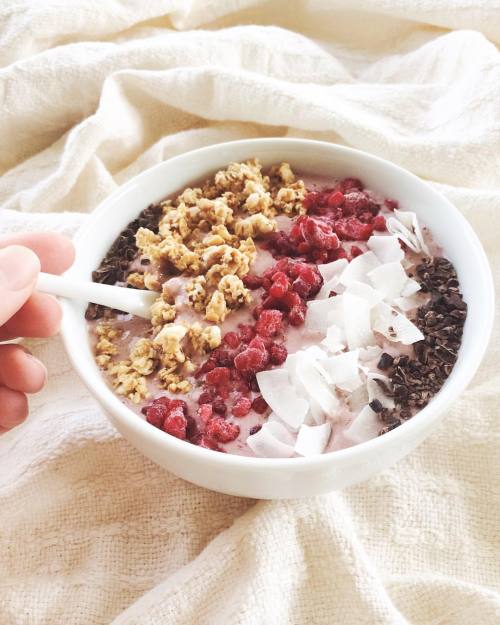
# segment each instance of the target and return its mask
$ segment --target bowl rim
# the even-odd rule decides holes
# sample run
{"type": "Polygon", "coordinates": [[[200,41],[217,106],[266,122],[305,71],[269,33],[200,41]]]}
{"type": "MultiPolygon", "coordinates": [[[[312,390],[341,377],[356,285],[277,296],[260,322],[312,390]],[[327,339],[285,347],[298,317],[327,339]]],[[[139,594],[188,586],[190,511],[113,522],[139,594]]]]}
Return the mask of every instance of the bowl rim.
{"type": "MultiPolygon", "coordinates": [[[[73,238],[76,250],[93,230],[93,223],[96,217],[108,211],[118,199],[124,197],[156,171],[198,156],[209,156],[211,152],[242,147],[261,149],[267,147],[307,146],[321,148],[374,163],[379,166],[391,169],[395,173],[426,187],[427,192],[454,212],[461,225],[461,235],[475,251],[484,281],[486,309],[483,330],[474,345],[474,353],[465,361],[459,359],[448,379],[455,382],[454,393],[447,392],[447,387],[440,390],[427,405],[413,417],[396,428],[384,434],[349,447],[310,457],[265,458],[215,452],[173,437],[152,426],[124,404],[110,388],[96,389],[87,378],[85,362],[80,361],[79,352],[71,342],[71,316],[76,314],[71,307],[71,302],[62,301],[64,313],[61,328],[61,334],[66,351],[74,369],[98,403],[118,421],[122,421],[139,436],[163,446],[166,452],[171,451],[199,460],[210,461],[223,467],[229,466],[252,469],[283,469],[298,470],[305,467],[316,467],[349,459],[353,460],[378,451],[383,451],[384,447],[409,438],[434,420],[459,397],[474,376],[483,358],[490,339],[494,318],[494,283],[487,257],[478,237],[469,223],[457,208],[443,195],[422,179],[405,169],[389,161],[364,151],[328,142],[307,139],[282,137],[264,137],[218,143],[188,151],[161,162],[143,171],[119,187],[104,199],[88,217],[73,238]]],[[[70,276],[72,268],[65,274],[70,276]]]]}

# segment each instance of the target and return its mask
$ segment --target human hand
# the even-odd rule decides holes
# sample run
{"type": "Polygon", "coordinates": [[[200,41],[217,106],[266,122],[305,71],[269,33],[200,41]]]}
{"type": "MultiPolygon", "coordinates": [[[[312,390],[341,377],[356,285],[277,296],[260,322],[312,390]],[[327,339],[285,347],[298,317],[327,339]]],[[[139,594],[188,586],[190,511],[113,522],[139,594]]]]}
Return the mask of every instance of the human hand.
{"type": "MultiPolygon", "coordinates": [[[[71,241],[62,235],[51,233],[29,233],[0,237],[0,342],[19,337],[34,337],[43,338],[51,336],[58,331],[62,313],[57,300],[51,296],[33,291],[40,270],[56,274],[64,272],[74,261],[74,250],[71,241]]],[[[0,433],[13,428],[24,420],[28,413],[27,393],[35,393],[43,387],[47,374],[45,366],[20,345],[12,344],[0,344],[0,433]]]]}

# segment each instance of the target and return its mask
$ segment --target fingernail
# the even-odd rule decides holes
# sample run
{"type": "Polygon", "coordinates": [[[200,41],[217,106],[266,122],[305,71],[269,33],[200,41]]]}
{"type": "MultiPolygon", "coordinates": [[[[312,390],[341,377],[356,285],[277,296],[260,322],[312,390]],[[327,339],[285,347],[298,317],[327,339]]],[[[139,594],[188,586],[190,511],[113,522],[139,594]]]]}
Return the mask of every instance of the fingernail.
{"type": "Polygon", "coordinates": [[[28,351],[26,354],[27,358],[34,363],[39,367],[43,374],[44,378],[44,384],[46,381],[48,376],[48,372],[47,368],[44,363],[34,356],[28,351]]]}
{"type": "Polygon", "coordinates": [[[34,252],[27,248],[20,246],[14,245],[0,250],[0,288],[9,291],[18,291],[30,286],[35,280],[40,270],[40,263],[38,258],[34,252]]]}

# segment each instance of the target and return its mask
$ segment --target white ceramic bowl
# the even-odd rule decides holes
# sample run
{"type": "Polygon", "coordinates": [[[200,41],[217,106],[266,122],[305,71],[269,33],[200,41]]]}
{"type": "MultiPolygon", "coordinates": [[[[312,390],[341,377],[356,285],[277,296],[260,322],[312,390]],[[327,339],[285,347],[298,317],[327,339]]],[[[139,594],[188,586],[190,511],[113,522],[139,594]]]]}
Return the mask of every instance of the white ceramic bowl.
{"type": "Polygon", "coordinates": [[[311,458],[273,459],[252,458],[214,452],[177,439],[153,427],[126,407],[108,387],[93,359],[84,318],[85,304],[64,301],[63,337],[69,356],[77,372],[120,433],[147,457],[177,475],[200,486],[230,494],[255,498],[290,498],[310,496],[345,487],[369,478],[398,461],[424,440],[441,419],[445,410],[466,387],[479,365],[487,346],[493,322],[494,300],[492,277],[485,254],[478,239],[468,223],[451,203],[425,183],[410,173],[384,160],[352,149],[315,141],[277,138],[239,141],[211,146],[190,152],[161,163],[136,177],[107,198],[90,216],[75,238],[76,260],[68,275],[81,279],[89,279],[120,231],[146,207],[235,161],[258,157],[265,166],[287,160],[296,170],[335,177],[358,177],[371,189],[398,200],[403,209],[414,211],[429,228],[456,268],[464,297],[468,304],[468,314],[458,360],[444,387],[423,410],[410,420],[387,434],[354,447],[311,458]]]}

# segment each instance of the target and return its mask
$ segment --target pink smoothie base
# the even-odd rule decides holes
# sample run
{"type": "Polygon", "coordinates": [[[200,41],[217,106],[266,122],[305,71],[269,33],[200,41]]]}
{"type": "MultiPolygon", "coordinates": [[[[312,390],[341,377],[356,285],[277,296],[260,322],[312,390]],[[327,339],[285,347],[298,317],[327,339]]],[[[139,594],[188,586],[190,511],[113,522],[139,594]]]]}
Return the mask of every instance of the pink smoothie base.
{"type": "MultiPolygon", "coordinates": [[[[241,431],[234,441],[227,443],[219,443],[219,448],[228,453],[246,456],[255,456],[246,441],[251,429],[266,422],[270,411],[262,415],[252,410],[243,418],[233,417],[228,409],[227,421],[237,424],[241,431]]],[[[120,396],[121,401],[143,419],[141,409],[157,397],[164,396],[183,400],[187,403],[189,414],[197,421],[198,398],[202,390],[196,387],[195,378],[190,379],[194,382],[192,391],[185,395],[168,393],[157,384],[154,375],[148,377],[149,398],[138,404],[120,396]]],[[[127,358],[130,349],[137,340],[146,336],[151,328],[149,322],[130,315],[118,315],[113,323],[124,332],[117,342],[118,350],[117,359],[127,358]]],[[[342,398],[336,417],[336,423],[332,424],[332,432],[325,453],[349,447],[357,444],[344,435],[357,414],[350,411],[346,401],[342,398]]],[[[171,292],[175,293],[178,312],[176,322],[198,322],[204,325],[210,325],[186,303],[183,287],[186,279],[181,277],[172,277],[167,282],[171,292]]],[[[289,354],[319,343],[323,337],[321,333],[308,330],[303,326],[299,327],[287,326],[284,343],[289,354]]],[[[231,313],[220,326],[222,335],[237,330],[239,324],[254,324],[255,320],[252,315],[252,307],[261,300],[262,288],[252,291],[253,304],[231,313]]],[[[258,246],[258,255],[251,268],[251,274],[260,275],[277,262],[271,253],[258,246]]],[[[413,347],[387,341],[381,334],[377,339],[377,345],[392,356],[403,355],[413,356],[413,347]]],[[[330,178],[303,176],[308,191],[316,191],[334,184],[330,178]]],[[[276,218],[279,230],[288,232],[292,224],[292,220],[284,215],[276,218]]],[[[442,252],[432,241],[429,233],[425,232],[428,244],[434,256],[441,256],[442,252]]],[[[363,252],[368,249],[363,241],[346,241],[344,247],[359,246],[363,252]]],[[[137,258],[131,264],[131,270],[136,270],[141,266],[137,258]]],[[[376,362],[365,362],[366,365],[375,370],[376,362]]],[[[252,401],[260,393],[252,392],[249,397],[252,401]]],[[[407,254],[409,260],[419,260],[411,254],[407,254]]],[[[382,198],[372,193],[374,199],[382,202],[382,198]]],[[[89,322],[90,330],[94,325],[98,322],[89,322]]],[[[390,211],[381,211],[381,214],[388,215],[390,211]]],[[[413,310],[406,314],[411,318],[413,310]]],[[[94,334],[91,330],[91,337],[94,342],[94,334]]]]}

